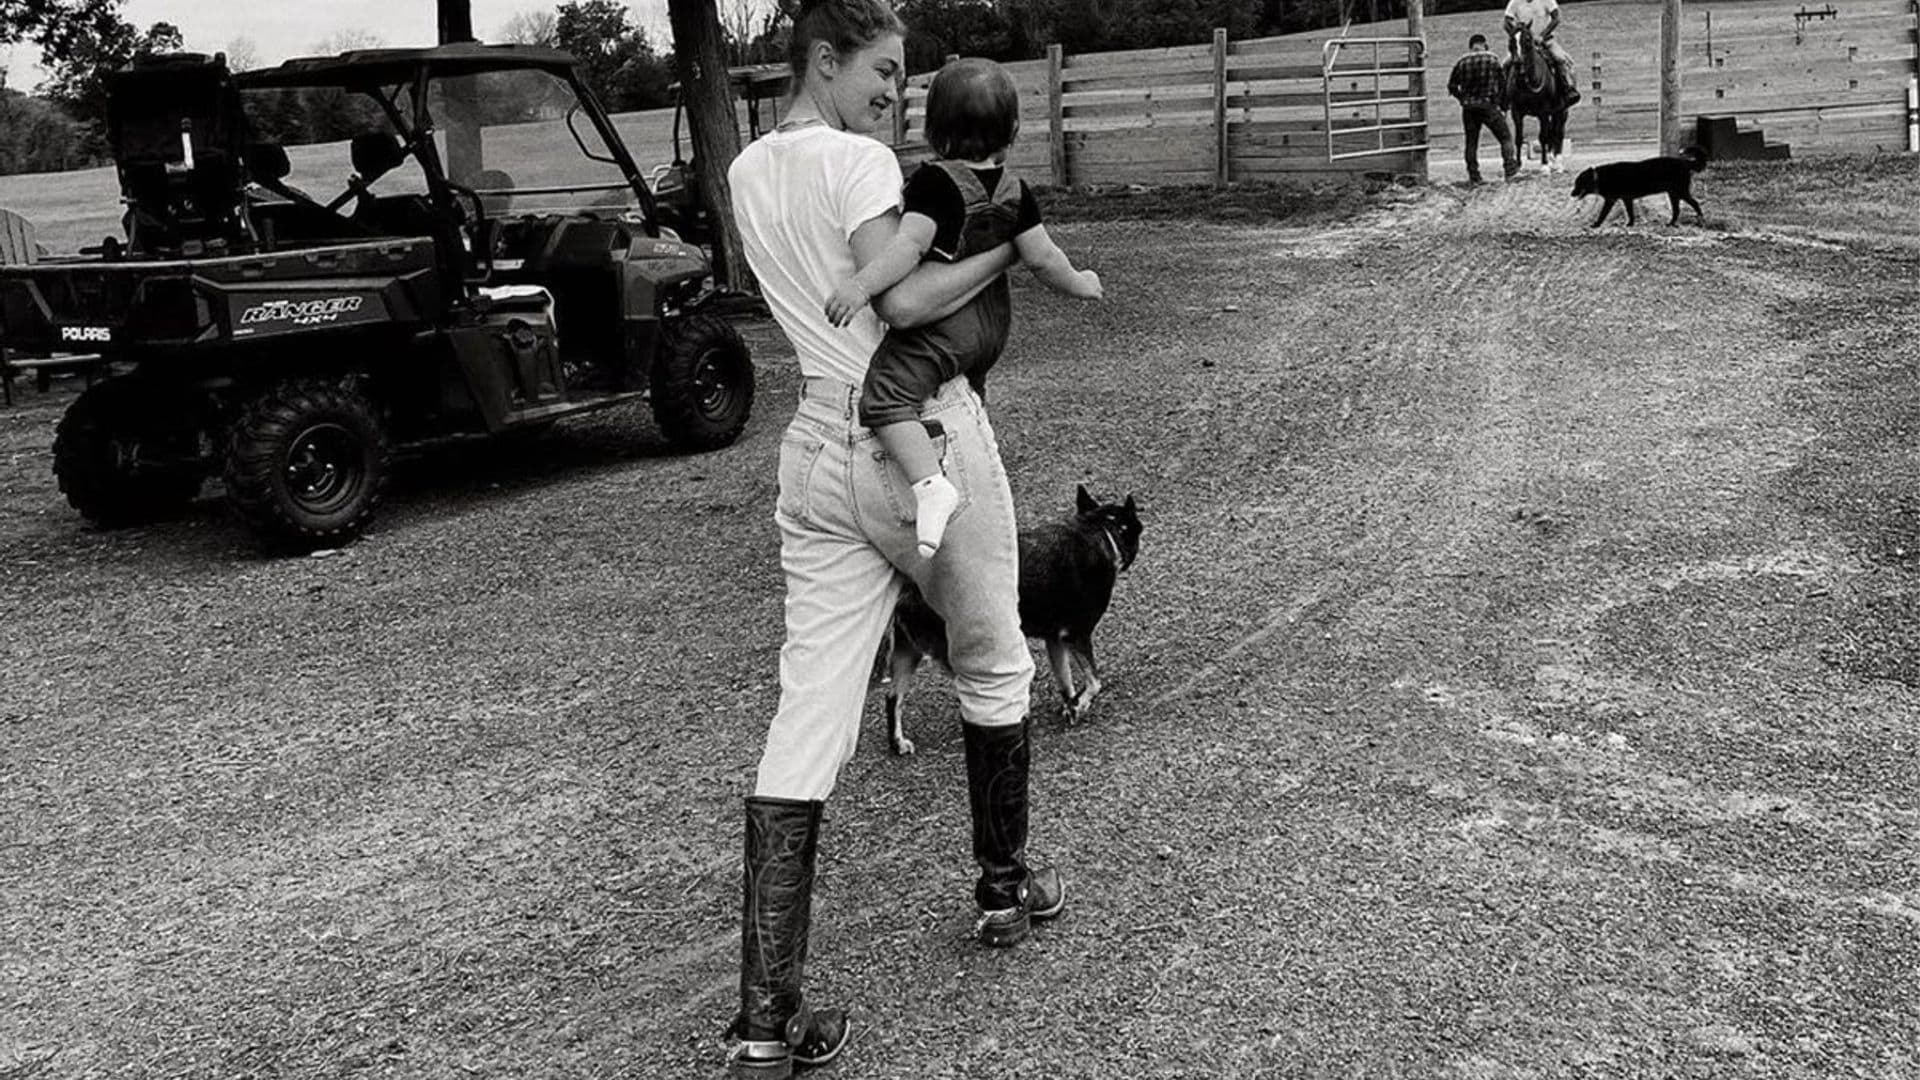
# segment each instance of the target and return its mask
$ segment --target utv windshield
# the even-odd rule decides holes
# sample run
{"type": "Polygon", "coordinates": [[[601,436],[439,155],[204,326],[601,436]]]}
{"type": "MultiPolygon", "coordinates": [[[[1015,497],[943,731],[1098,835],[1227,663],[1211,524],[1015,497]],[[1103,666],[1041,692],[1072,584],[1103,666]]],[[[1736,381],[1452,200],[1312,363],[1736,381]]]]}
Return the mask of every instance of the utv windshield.
{"type": "MultiPolygon", "coordinates": [[[[591,210],[606,214],[640,213],[637,195],[566,78],[538,69],[521,69],[429,78],[426,93],[434,149],[451,182],[473,190],[491,216],[591,210]]],[[[242,100],[254,138],[285,147],[288,171],[275,185],[325,205],[343,197],[357,176],[373,199],[429,190],[416,147],[414,86],[404,83],[387,87],[351,89],[332,86],[246,89],[242,100]],[[369,152],[383,137],[400,148],[398,154],[369,152]]],[[[354,213],[352,199],[345,199],[341,212],[354,213]]]]}
{"type": "Polygon", "coordinates": [[[452,180],[473,189],[485,201],[490,213],[509,211],[514,214],[578,211],[639,212],[637,197],[620,164],[565,78],[540,70],[512,70],[431,79],[427,105],[435,123],[435,143],[452,180]]]}

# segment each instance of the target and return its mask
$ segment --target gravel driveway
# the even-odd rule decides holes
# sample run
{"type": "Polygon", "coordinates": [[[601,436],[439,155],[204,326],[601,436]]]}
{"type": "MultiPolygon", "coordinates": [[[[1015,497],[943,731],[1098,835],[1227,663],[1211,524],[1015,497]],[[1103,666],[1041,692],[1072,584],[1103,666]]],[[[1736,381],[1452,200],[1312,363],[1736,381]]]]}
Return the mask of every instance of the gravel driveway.
{"type": "MultiPolygon", "coordinates": [[[[1711,169],[1698,183],[1707,225],[1585,228],[1563,179],[1375,193],[1350,212],[1316,212],[1262,193],[1113,193],[1054,202],[1062,244],[1104,275],[1111,303],[1076,306],[1018,282],[1016,347],[996,370],[993,409],[1024,519],[1067,513],[1076,483],[1141,502],[1144,546],[1100,634],[1108,688],[1088,721],[1068,728],[1038,681],[1034,843],[1070,876],[1069,914],[1008,954],[973,946],[958,715],[937,678],[915,697],[916,757],[891,758],[877,713],[828,810],[811,992],[853,1008],[860,1035],[831,1077],[1913,1077],[1920,1067],[1920,345],[1920,169],[1911,157],[1711,169]]],[[[564,425],[539,440],[409,462],[369,536],[332,557],[265,560],[211,499],[177,522],[106,534],[84,527],[51,485],[48,445],[68,388],[0,412],[0,637],[0,1077],[713,1077],[736,978],[739,806],[772,704],[782,602],[771,515],[776,440],[797,380],[789,351],[759,326],[760,410],[739,445],[704,457],[670,457],[642,411],[564,425]]]]}

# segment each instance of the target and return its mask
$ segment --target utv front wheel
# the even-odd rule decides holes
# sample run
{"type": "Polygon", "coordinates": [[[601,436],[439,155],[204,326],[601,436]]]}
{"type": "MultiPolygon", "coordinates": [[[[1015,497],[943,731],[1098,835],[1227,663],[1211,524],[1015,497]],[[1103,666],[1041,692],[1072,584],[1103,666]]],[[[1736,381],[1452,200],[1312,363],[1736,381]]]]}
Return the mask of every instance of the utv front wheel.
{"type": "Polygon", "coordinates": [[[198,424],[187,406],[158,399],[127,380],[109,380],[90,387],[70,406],[58,424],[53,449],[55,477],[70,505],[90,521],[107,528],[138,524],[176,513],[197,495],[206,476],[198,424]]]}
{"type": "Polygon", "coordinates": [[[357,536],[372,517],[388,476],[391,448],[375,407],[362,395],[331,382],[309,379],[282,383],[248,403],[231,431],[224,477],[230,502],[241,518],[270,544],[308,550],[342,544],[357,536]]]}
{"type": "Polygon", "coordinates": [[[746,343],[729,323],[711,316],[689,316],[670,323],[666,329],[666,339],[652,373],[650,389],[652,411],[665,436],[677,447],[692,452],[717,449],[735,442],[750,416],[754,389],[754,370],[746,343]]]}

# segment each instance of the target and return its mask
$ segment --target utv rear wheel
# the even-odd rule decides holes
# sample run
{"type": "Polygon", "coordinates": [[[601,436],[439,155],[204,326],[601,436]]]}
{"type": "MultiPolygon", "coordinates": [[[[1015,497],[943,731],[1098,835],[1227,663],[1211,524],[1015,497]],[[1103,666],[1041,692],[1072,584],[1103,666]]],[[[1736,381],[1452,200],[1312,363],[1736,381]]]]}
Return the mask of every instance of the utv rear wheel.
{"type": "Polygon", "coordinates": [[[688,316],[668,324],[661,354],[653,369],[650,390],[653,414],[666,437],[678,448],[694,451],[718,449],[735,442],[750,416],[754,389],[754,373],[749,350],[737,331],[723,320],[709,316],[688,316]]]}
{"type": "Polygon", "coordinates": [[[342,544],[356,537],[372,517],[388,476],[391,448],[376,408],[362,395],[330,381],[296,380],[281,384],[248,403],[231,431],[225,473],[228,498],[240,517],[271,545],[308,550],[342,544]]]}
{"type": "Polygon", "coordinates": [[[54,470],[59,487],[75,510],[102,527],[112,528],[148,522],[179,511],[199,493],[207,471],[201,455],[199,425],[188,405],[157,398],[143,388],[124,379],[104,381],[89,388],[70,406],[58,424],[53,448],[54,470]]]}

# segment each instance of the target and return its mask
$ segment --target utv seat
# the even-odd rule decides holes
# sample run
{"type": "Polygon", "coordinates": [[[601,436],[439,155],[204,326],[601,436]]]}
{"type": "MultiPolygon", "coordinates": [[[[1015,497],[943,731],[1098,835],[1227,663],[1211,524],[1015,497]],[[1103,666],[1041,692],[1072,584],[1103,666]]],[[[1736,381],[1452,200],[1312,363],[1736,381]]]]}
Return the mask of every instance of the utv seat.
{"type": "Polygon", "coordinates": [[[366,232],[341,215],[328,210],[304,191],[284,183],[292,168],[284,147],[273,142],[255,142],[244,151],[247,172],[256,188],[249,190],[252,216],[264,243],[271,247],[279,244],[362,238],[366,232]],[[262,192],[269,193],[283,201],[267,201],[262,192]]]}
{"type": "Polygon", "coordinates": [[[190,243],[244,245],[252,240],[251,225],[239,194],[241,186],[239,164],[222,151],[211,149],[199,153],[190,169],[182,169],[166,161],[149,159],[124,161],[120,168],[122,186],[129,203],[129,243],[137,250],[164,250],[190,243]]]}

